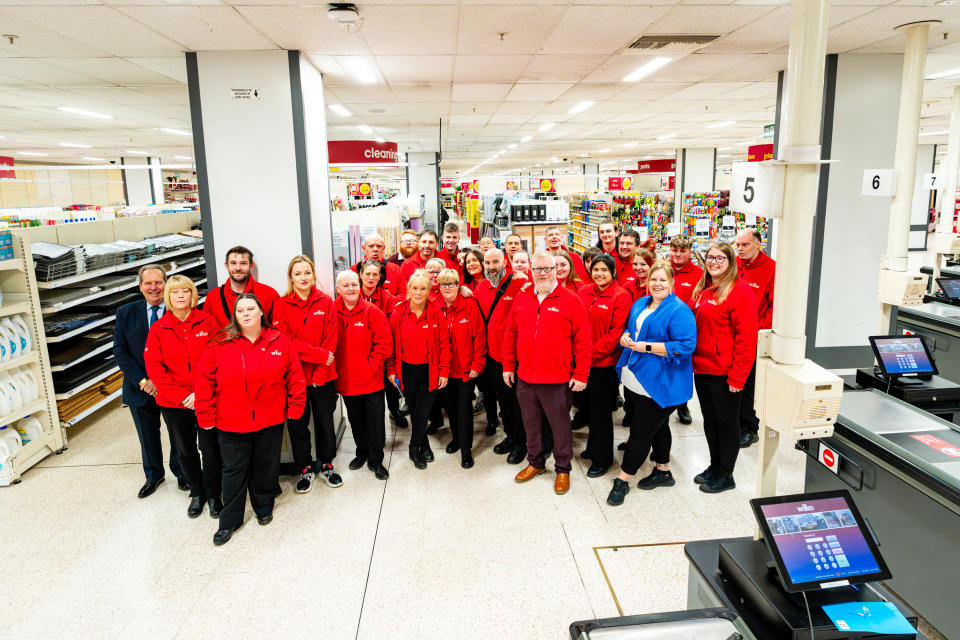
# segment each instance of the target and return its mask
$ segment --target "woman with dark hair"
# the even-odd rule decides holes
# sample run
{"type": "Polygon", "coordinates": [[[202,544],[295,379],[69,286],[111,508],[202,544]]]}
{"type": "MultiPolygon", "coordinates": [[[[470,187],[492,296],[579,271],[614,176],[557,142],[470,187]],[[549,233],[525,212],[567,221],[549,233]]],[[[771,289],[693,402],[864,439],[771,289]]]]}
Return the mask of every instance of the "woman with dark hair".
{"type": "Polygon", "coordinates": [[[564,250],[559,250],[554,255],[554,261],[557,268],[556,272],[558,283],[575,294],[579,295],[579,287],[584,284],[579,278],[576,272],[574,260],[568,252],[564,250]]]}
{"type": "Polygon", "coordinates": [[[733,472],[739,450],[740,436],[739,423],[740,393],[753,366],[757,347],[757,318],[756,301],[750,286],[737,275],[736,252],[730,244],[719,242],[710,247],[705,256],[705,269],[698,284],[694,287],[691,298],[696,320],[697,342],[693,357],[694,384],[703,416],[705,433],[710,454],[710,466],[693,479],[704,493],[718,493],[735,487],[733,472]]]}
{"type": "Polygon", "coordinates": [[[333,300],[316,286],[316,273],[313,261],[306,255],[296,255],[288,264],[287,276],[288,284],[286,293],[274,304],[273,315],[275,328],[291,338],[297,347],[307,386],[307,405],[299,418],[286,422],[294,462],[301,472],[296,485],[297,494],[311,491],[316,472],[331,488],[342,486],[342,479],[334,469],[333,462],[336,455],[336,439],[333,416],[336,401],[335,380],[337,376],[335,354],[338,337],[338,325],[333,300]],[[316,441],[316,459],[311,454],[311,438],[308,424],[312,414],[316,441]]]}
{"type": "Polygon", "coordinates": [[[613,462],[613,429],[612,414],[616,409],[617,392],[619,386],[614,366],[619,358],[621,350],[619,341],[624,329],[632,302],[630,296],[616,281],[616,260],[608,254],[600,254],[592,260],[590,272],[594,283],[580,289],[580,296],[587,310],[591,331],[593,351],[589,376],[577,416],[585,414],[589,430],[587,446],[584,457],[593,461],[587,473],[588,477],[598,477],[604,475],[613,462]]]}
{"type": "Polygon", "coordinates": [[[223,462],[222,488],[224,504],[218,529],[213,538],[214,545],[223,545],[243,523],[247,492],[259,524],[264,525],[271,523],[275,498],[280,492],[278,481],[283,425],[285,421],[298,419],[304,412],[306,401],[305,381],[296,346],[292,340],[271,326],[257,297],[249,293],[241,293],[236,297],[230,322],[202,354],[195,385],[195,409],[200,427],[206,429],[216,428],[223,462]]]}
{"type": "Polygon", "coordinates": [[[583,252],[581,256],[586,270],[589,274],[593,260],[598,256],[604,253],[600,248],[596,247],[590,247],[583,252]]]}
{"type": "Polygon", "coordinates": [[[478,284],[484,280],[483,263],[483,255],[481,251],[473,248],[463,250],[465,251],[462,263],[463,281],[463,285],[473,291],[478,284]]]}

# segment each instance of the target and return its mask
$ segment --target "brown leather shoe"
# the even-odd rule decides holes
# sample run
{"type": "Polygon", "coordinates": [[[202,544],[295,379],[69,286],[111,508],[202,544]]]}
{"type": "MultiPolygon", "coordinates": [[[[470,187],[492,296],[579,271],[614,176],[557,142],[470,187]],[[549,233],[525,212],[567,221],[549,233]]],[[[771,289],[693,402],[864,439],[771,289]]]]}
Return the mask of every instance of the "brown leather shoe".
{"type": "Polygon", "coordinates": [[[567,493],[570,487],[570,480],[569,473],[557,473],[555,483],[555,493],[559,495],[567,493]]]}
{"type": "Polygon", "coordinates": [[[515,482],[522,483],[529,481],[534,477],[545,472],[545,468],[538,468],[528,465],[515,476],[515,482]]]}

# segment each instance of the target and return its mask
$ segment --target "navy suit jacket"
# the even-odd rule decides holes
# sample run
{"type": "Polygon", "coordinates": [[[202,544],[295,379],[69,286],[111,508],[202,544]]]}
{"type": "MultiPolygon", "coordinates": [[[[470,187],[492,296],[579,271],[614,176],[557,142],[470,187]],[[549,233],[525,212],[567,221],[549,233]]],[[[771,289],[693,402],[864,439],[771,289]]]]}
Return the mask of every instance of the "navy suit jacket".
{"type": "Polygon", "coordinates": [[[120,306],[116,314],[113,353],[123,374],[122,400],[129,406],[142,407],[153,398],[139,388],[139,381],[147,377],[143,355],[149,329],[148,325],[146,301],[142,299],[120,306]]]}

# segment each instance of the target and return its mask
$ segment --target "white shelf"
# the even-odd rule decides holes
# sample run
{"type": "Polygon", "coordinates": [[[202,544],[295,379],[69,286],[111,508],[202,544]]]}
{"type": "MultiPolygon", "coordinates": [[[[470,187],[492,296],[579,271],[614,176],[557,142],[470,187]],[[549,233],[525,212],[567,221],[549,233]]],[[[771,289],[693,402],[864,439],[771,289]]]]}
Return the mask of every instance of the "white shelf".
{"type": "Polygon", "coordinates": [[[111,315],[87,324],[63,334],[55,336],[49,336],[45,338],[47,343],[51,343],[62,342],[68,339],[84,333],[92,329],[103,325],[115,319],[116,315],[111,315]]]}
{"type": "Polygon", "coordinates": [[[93,413],[122,395],[122,388],[119,388],[96,403],[75,416],[69,420],[60,422],[63,427],[68,427],[73,426],[93,413]]]}
{"type": "Polygon", "coordinates": [[[90,351],[85,352],[82,356],[64,364],[56,365],[51,365],[51,371],[63,371],[67,369],[109,349],[112,349],[114,343],[111,341],[110,343],[102,345],[90,351]]]}
{"type": "Polygon", "coordinates": [[[0,309],[0,317],[4,317],[17,314],[28,313],[30,312],[30,307],[29,302],[24,301],[22,302],[18,302],[11,304],[3,305],[0,309]]]}
{"type": "Polygon", "coordinates": [[[15,270],[24,271],[24,261],[20,258],[12,258],[10,259],[0,260],[0,271],[5,270],[15,270]]]}
{"type": "Polygon", "coordinates": [[[0,371],[1,371],[38,362],[39,360],[39,352],[35,349],[28,353],[13,360],[4,362],[0,362],[0,371]]]}
{"type": "Polygon", "coordinates": [[[45,399],[41,398],[35,401],[34,401],[7,415],[0,417],[0,425],[9,425],[22,418],[42,410],[46,410],[46,404],[45,399]]]}
{"type": "Polygon", "coordinates": [[[116,372],[120,370],[118,366],[115,366],[103,372],[94,378],[83,383],[66,392],[56,394],[56,400],[65,400],[90,387],[116,372]]]}
{"type": "Polygon", "coordinates": [[[51,281],[37,283],[38,289],[53,289],[80,282],[96,277],[130,269],[157,262],[165,262],[176,256],[199,251],[203,251],[204,245],[200,243],[186,248],[164,253],[157,254],[138,260],[91,271],[51,281]]]}

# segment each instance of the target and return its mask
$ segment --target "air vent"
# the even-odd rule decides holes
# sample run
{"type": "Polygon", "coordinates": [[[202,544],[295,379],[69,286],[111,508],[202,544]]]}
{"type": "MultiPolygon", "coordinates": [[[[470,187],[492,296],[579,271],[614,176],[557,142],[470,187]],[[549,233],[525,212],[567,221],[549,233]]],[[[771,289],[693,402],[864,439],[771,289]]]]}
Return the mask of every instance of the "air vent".
{"type": "Polygon", "coordinates": [[[653,51],[688,51],[697,49],[718,39],[720,35],[651,35],[649,36],[642,36],[627,46],[626,50],[653,51]]]}

